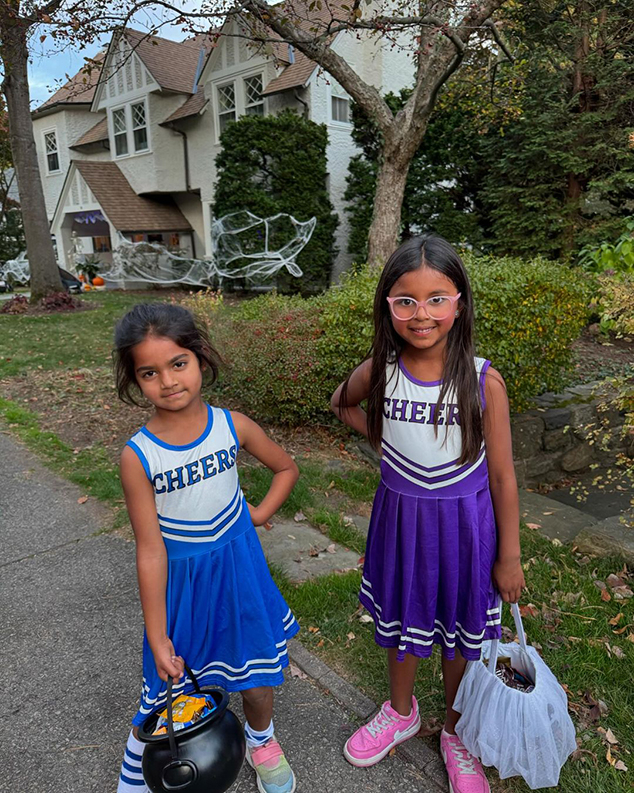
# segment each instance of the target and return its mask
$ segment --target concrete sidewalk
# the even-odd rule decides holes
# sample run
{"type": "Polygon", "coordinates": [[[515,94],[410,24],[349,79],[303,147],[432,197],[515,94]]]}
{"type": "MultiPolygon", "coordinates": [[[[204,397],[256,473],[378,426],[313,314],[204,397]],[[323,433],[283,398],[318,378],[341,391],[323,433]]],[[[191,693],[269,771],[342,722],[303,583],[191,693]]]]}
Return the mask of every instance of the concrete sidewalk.
{"type": "MultiPolygon", "coordinates": [[[[108,524],[108,514],[96,503],[77,504],[82,492],[43,467],[34,456],[0,430],[0,540],[4,552],[0,564],[0,639],[2,651],[2,717],[0,721],[0,743],[3,757],[0,790],[4,793],[115,793],[121,756],[140,689],[142,622],[136,586],[133,544],[101,532],[108,524]]],[[[296,662],[319,681],[290,676],[276,698],[276,730],[297,775],[297,793],[381,793],[424,793],[443,790],[444,779],[439,759],[417,739],[372,769],[354,769],[341,757],[343,742],[373,705],[299,647],[296,662]],[[339,692],[339,701],[323,689],[339,692]]],[[[253,772],[245,766],[231,793],[256,791],[253,772]]],[[[239,713],[239,697],[233,697],[231,706],[239,713]]]]}

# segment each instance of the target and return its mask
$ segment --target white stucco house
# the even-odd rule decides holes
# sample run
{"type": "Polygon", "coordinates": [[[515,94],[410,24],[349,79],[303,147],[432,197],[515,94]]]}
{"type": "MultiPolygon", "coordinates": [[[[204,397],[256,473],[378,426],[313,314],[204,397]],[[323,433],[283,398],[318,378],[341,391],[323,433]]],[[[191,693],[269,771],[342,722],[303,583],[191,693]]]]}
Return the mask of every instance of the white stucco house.
{"type": "MultiPolygon", "coordinates": [[[[305,56],[282,42],[257,49],[244,38],[239,18],[226,23],[218,37],[200,36],[181,42],[146,36],[130,29],[113,37],[107,49],[96,59],[91,75],[79,73],[33,112],[35,136],[48,213],[57,245],[60,265],[67,267],[73,236],[85,253],[95,252],[106,262],[120,235],[134,241],[155,241],[185,249],[198,259],[210,255],[212,210],[220,134],[227,124],[246,114],[268,115],[289,107],[318,123],[327,124],[329,139],[328,151],[329,192],[340,221],[336,242],[339,253],[332,272],[334,278],[350,263],[347,248],[348,227],[343,198],[349,159],[357,150],[351,138],[350,101],[345,91],[305,56]]],[[[413,82],[413,62],[405,50],[342,31],[331,44],[362,76],[384,93],[397,90],[413,82]]],[[[305,14],[318,22],[326,9],[305,14]]]]}

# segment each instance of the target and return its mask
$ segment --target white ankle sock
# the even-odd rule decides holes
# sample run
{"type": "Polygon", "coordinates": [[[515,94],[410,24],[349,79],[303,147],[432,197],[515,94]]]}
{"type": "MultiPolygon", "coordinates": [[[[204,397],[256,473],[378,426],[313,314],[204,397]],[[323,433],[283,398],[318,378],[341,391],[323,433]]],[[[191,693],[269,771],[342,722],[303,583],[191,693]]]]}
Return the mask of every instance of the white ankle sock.
{"type": "Polygon", "coordinates": [[[267,742],[271,738],[273,737],[274,729],[273,721],[272,719],[269,725],[264,731],[257,731],[252,728],[248,722],[245,723],[245,735],[248,747],[252,749],[260,746],[267,742]]]}
{"type": "Polygon", "coordinates": [[[144,781],[141,767],[142,757],[145,745],[137,739],[131,730],[127,743],[118,784],[117,793],[150,793],[144,781]]]}

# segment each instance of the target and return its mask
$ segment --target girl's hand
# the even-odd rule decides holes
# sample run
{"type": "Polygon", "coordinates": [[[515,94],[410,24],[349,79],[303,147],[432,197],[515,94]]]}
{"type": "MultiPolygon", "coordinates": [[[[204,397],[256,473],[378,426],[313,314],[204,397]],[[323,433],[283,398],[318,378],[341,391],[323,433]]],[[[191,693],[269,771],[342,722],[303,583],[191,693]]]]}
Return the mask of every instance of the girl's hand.
{"type": "Polygon", "coordinates": [[[266,516],[262,515],[259,507],[256,507],[251,504],[247,502],[251,517],[254,526],[263,526],[267,531],[272,529],[272,525],[268,519],[271,516],[266,516]]]}
{"type": "Polygon", "coordinates": [[[176,655],[173,644],[168,637],[164,637],[159,643],[151,645],[157,671],[161,680],[166,681],[169,675],[175,680],[173,681],[178,681],[184,672],[184,662],[182,657],[176,655]]]}
{"type": "Polygon", "coordinates": [[[494,565],[492,575],[493,580],[504,602],[511,603],[515,603],[519,601],[522,591],[525,586],[524,574],[519,559],[510,561],[498,559],[494,565]]]}

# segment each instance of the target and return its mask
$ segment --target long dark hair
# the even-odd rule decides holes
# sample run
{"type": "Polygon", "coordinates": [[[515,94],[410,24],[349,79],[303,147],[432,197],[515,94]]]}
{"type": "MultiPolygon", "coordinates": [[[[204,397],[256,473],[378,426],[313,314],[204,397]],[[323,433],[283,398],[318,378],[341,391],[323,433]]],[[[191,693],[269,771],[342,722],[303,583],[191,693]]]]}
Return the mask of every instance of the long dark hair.
{"type": "Polygon", "coordinates": [[[135,306],[119,320],[115,328],[113,357],[116,387],[119,398],[128,404],[143,407],[143,402],[139,401],[141,394],[136,377],[132,349],[149,336],[169,338],[179,346],[194,353],[205,374],[212,383],[217,379],[221,358],[211,342],[205,328],[196,321],[192,313],[181,305],[160,303],[144,303],[135,306]]]}
{"type": "MultiPolygon", "coordinates": [[[[437,405],[441,404],[451,389],[455,395],[459,412],[462,441],[462,451],[459,464],[476,461],[483,439],[482,412],[479,383],[474,363],[474,313],[472,292],[464,265],[454,248],[442,237],[430,233],[407,239],[388,259],[378,283],[374,301],[374,337],[371,349],[367,357],[372,359],[369,396],[367,403],[368,438],[373,447],[379,451],[382,436],[384,399],[387,383],[387,364],[399,359],[404,343],[394,328],[386,298],[395,282],[406,273],[425,267],[436,270],[451,280],[461,294],[458,315],[448,336],[444,362],[443,379],[437,405]]],[[[342,388],[340,403],[345,411],[349,377],[342,388]]],[[[440,412],[437,406],[434,422],[437,433],[440,412]]]]}

